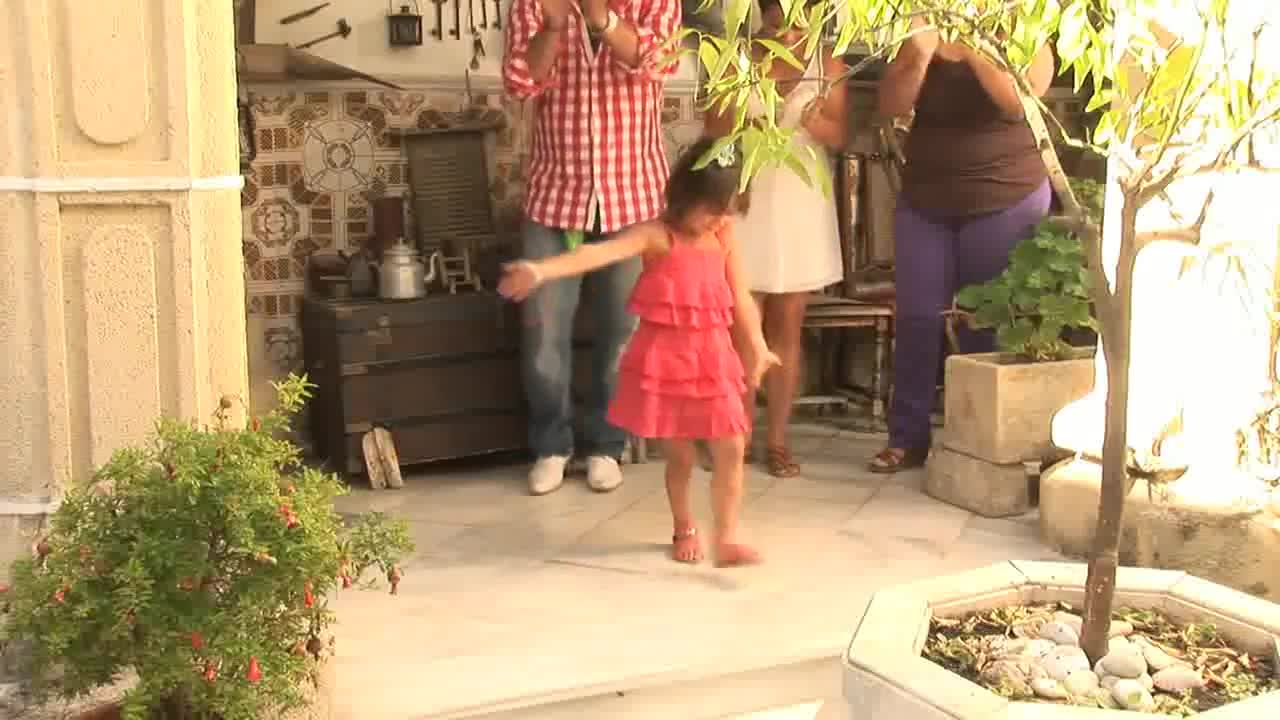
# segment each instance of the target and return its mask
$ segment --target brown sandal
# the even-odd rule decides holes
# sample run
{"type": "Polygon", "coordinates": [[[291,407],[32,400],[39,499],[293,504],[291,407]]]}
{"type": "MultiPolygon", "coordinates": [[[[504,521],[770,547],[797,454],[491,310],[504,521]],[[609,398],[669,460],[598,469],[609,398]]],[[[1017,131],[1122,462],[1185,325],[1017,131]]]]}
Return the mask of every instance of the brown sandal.
{"type": "Polygon", "coordinates": [[[766,449],[766,466],[768,474],[776,478],[788,478],[797,476],[800,472],[800,466],[794,460],[788,448],[784,446],[771,446],[766,449]]]}
{"type": "Polygon", "coordinates": [[[916,448],[905,449],[893,448],[885,448],[868,463],[868,470],[874,473],[883,474],[893,474],[900,471],[922,467],[928,456],[928,451],[916,448]]]}

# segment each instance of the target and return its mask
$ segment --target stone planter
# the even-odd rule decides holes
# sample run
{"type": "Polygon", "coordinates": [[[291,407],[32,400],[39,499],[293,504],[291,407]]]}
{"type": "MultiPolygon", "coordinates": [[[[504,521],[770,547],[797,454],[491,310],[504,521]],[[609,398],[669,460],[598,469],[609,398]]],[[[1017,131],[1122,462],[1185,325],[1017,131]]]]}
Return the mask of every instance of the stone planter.
{"type": "Polygon", "coordinates": [[[1093,349],[1087,349],[1076,359],[1042,363],[1021,362],[1007,353],[956,355],[947,358],[945,384],[945,432],[929,464],[925,490],[933,497],[990,518],[1021,514],[1031,508],[1031,495],[1023,462],[1040,460],[1052,447],[1050,432],[1053,415],[1068,404],[1084,396],[1092,389],[1094,380],[1093,349]]]}
{"type": "MultiPolygon", "coordinates": [[[[1169,716],[1007,700],[921,657],[932,616],[953,616],[1007,605],[1063,601],[1078,605],[1083,602],[1086,565],[1080,564],[1015,561],[880,591],[869,602],[844,658],[844,694],[850,717],[859,720],[1083,720],[1108,718],[1165,718],[1169,716]]],[[[1176,571],[1123,568],[1118,572],[1116,606],[1158,609],[1176,621],[1213,622],[1224,637],[1250,653],[1280,661],[1280,606],[1176,571]]],[[[1280,693],[1270,693],[1199,714],[1205,720],[1252,720],[1280,716],[1280,693]]]]}
{"type": "MultiPolygon", "coordinates": [[[[1126,500],[1121,533],[1120,557],[1122,564],[1158,568],[1175,568],[1275,602],[1280,600],[1280,500],[1280,490],[1245,501],[1224,493],[1213,499],[1184,499],[1170,493],[1168,489],[1137,478],[1126,500]]],[[[1053,466],[1042,475],[1040,486],[1040,515],[1041,537],[1047,545],[1068,556],[1085,557],[1090,550],[1095,532],[1101,481],[1101,466],[1085,459],[1072,459],[1053,466]]],[[[1198,471],[1193,467],[1184,479],[1191,482],[1207,482],[1191,476],[1198,471]]],[[[1174,483],[1174,491],[1184,481],[1174,483]]]]}

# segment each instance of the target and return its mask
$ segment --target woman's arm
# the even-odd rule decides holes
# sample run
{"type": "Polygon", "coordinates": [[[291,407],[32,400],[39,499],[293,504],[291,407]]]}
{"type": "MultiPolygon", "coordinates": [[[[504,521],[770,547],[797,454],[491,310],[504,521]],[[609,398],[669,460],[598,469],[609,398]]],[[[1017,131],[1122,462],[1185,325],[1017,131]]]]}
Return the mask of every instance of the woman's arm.
{"type": "MultiPolygon", "coordinates": [[[[897,55],[888,66],[878,85],[878,110],[882,117],[891,118],[907,115],[913,110],[938,43],[937,33],[933,30],[926,30],[917,33],[904,42],[897,55]]],[[[913,22],[913,29],[919,30],[920,23],[913,22]]]]}
{"type": "MultiPolygon", "coordinates": [[[[975,50],[966,47],[963,53],[964,59],[970,66],[981,84],[996,105],[1011,118],[1021,118],[1023,114],[1023,107],[1013,78],[975,50]]],[[[1026,73],[1026,79],[1036,97],[1042,97],[1052,82],[1054,66],[1052,52],[1048,46],[1041,46],[1026,73]]]]}
{"type": "Polygon", "coordinates": [[[816,99],[814,108],[808,111],[804,120],[804,127],[812,138],[831,149],[842,149],[847,143],[847,80],[844,76],[848,69],[843,60],[834,56],[829,49],[823,49],[824,79],[839,78],[827,90],[826,94],[816,99]]]}

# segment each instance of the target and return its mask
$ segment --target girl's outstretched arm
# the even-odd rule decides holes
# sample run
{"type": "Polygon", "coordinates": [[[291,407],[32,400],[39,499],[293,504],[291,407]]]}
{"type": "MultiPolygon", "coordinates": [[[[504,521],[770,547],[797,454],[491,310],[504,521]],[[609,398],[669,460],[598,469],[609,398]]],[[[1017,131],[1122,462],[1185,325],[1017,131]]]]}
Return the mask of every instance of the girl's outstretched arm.
{"type": "Polygon", "coordinates": [[[726,264],[727,280],[734,297],[735,324],[748,344],[749,356],[743,358],[752,388],[758,386],[761,379],[769,367],[781,364],[776,355],[768,348],[763,333],[761,316],[748,286],[735,238],[732,232],[733,223],[727,223],[723,230],[722,238],[727,251],[726,264]]]}
{"type": "Polygon", "coordinates": [[[539,286],[549,281],[585,274],[597,269],[623,261],[651,250],[666,250],[666,235],[654,221],[636,225],[603,242],[585,243],[573,251],[538,261],[520,260],[506,265],[498,289],[502,295],[517,301],[523,300],[539,286]]]}

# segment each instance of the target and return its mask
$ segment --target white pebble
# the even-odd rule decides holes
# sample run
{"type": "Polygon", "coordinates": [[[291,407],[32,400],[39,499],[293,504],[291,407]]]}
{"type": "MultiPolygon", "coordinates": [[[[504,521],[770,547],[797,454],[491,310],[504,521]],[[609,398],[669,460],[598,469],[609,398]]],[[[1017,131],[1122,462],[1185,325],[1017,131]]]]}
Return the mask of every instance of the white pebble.
{"type": "Polygon", "coordinates": [[[1083,619],[1078,615],[1071,613],[1062,611],[1054,612],[1053,621],[1062,623],[1070,627],[1079,635],[1082,633],[1083,623],[1083,619]]]}
{"type": "Polygon", "coordinates": [[[1068,691],[1057,681],[1050,678],[1042,678],[1031,681],[1031,686],[1036,695],[1046,699],[1059,700],[1067,699],[1069,696],[1068,691]]]}
{"type": "Polygon", "coordinates": [[[1174,666],[1180,664],[1180,662],[1159,648],[1148,643],[1143,645],[1141,649],[1144,659],[1152,670],[1158,672],[1174,666]]]}
{"type": "Polygon", "coordinates": [[[1072,671],[1062,682],[1066,690],[1073,696],[1084,696],[1089,695],[1099,688],[1100,681],[1097,675],[1087,669],[1072,671]]]}
{"type": "Polygon", "coordinates": [[[1123,679],[1112,675],[1105,675],[1100,677],[1100,686],[1108,691],[1112,689],[1116,683],[1123,679]]]}
{"type": "Polygon", "coordinates": [[[1055,680],[1061,681],[1073,672],[1080,670],[1089,670],[1088,658],[1078,648],[1071,646],[1058,646],[1040,661],[1040,665],[1049,676],[1055,680]]]}
{"type": "Polygon", "coordinates": [[[1101,688],[1093,694],[1092,699],[1099,705],[1104,708],[1111,709],[1118,709],[1120,706],[1116,701],[1109,690],[1101,688]]]}
{"type": "Polygon", "coordinates": [[[1054,621],[1045,624],[1041,629],[1039,634],[1041,638],[1051,641],[1058,645],[1064,645],[1079,646],[1079,634],[1070,626],[1062,622],[1054,621]]]}
{"type": "Polygon", "coordinates": [[[1136,679],[1149,691],[1153,691],[1155,688],[1154,680],[1153,676],[1146,672],[1145,672],[1136,679]]]}
{"type": "Polygon", "coordinates": [[[1117,650],[1127,650],[1136,651],[1137,649],[1125,636],[1115,636],[1108,639],[1108,651],[1113,652],[1117,650]]]}
{"type": "Polygon", "coordinates": [[[1045,657],[1057,647],[1052,641],[1038,638],[1028,642],[1021,654],[1026,657],[1037,658],[1037,659],[1045,657]]]}
{"type": "Polygon", "coordinates": [[[1137,678],[1147,670],[1147,665],[1141,653],[1131,649],[1122,649],[1108,653],[1099,663],[1107,673],[1123,678],[1137,678]]]}
{"type": "Polygon", "coordinates": [[[1120,706],[1128,710],[1146,711],[1154,708],[1154,699],[1151,694],[1139,681],[1131,679],[1121,679],[1111,689],[1112,696],[1120,706]]]}
{"type": "Polygon", "coordinates": [[[1178,693],[1188,690],[1203,688],[1207,683],[1198,670],[1186,665],[1173,665],[1157,672],[1153,677],[1154,686],[1164,691],[1172,693],[1178,693]]]}

